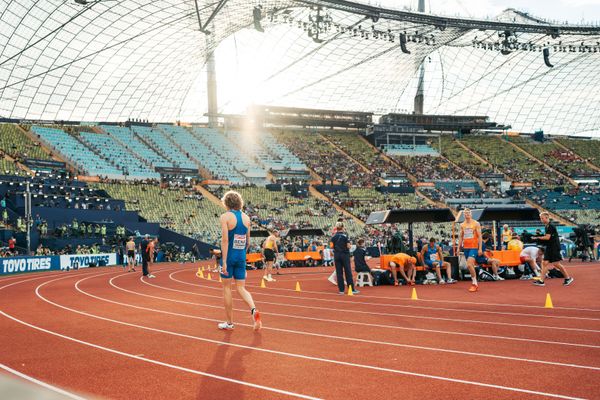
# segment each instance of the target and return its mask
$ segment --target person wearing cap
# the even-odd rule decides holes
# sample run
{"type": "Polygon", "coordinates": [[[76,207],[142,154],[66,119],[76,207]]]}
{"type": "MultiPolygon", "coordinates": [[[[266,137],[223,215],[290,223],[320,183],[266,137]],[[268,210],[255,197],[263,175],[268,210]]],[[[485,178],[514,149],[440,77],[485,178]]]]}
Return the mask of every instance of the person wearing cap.
{"type": "Polygon", "coordinates": [[[416,262],[416,258],[404,253],[398,253],[391,257],[389,264],[390,270],[391,270],[395,286],[398,286],[400,283],[397,277],[396,267],[398,269],[403,278],[407,284],[412,286],[415,285],[414,276],[416,262]]]}
{"type": "Polygon", "coordinates": [[[359,290],[355,290],[351,268],[350,253],[351,243],[345,231],[343,222],[338,221],[335,226],[335,233],[330,241],[332,243],[334,251],[334,263],[336,270],[338,288],[341,295],[345,294],[344,275],[345,274],[346,283],[350,289],[351,286],[353,294],[358,294],[359,290]]]}

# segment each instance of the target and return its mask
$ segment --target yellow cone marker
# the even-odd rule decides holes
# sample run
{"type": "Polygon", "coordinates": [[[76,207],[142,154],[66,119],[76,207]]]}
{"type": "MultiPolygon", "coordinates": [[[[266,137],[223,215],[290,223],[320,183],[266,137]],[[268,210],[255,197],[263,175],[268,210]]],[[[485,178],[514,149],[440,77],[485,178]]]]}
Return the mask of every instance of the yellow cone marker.
{"type": "Polygon", "coordinates": [[[204,279],[204,275],[202,271],[199,271],[197,274],[198,277],[202,279],[204,279]]]}
{"type": "Polygon", "coordinates": [[[353,296],[353,294],[352,285],[350,285],[349,284],[348,289],[347,295],[349,296],[353,296]]]}
{"type": "Polygon", "coordinates": [[[212,280],[212,278],[210,272],[207,274],[207,280],[212,280]]]}
{"type": "Polygon", "coordinates": [[[262,288],[266,288],[265,280],[263,279],[261,279],[261,282],[260,287],[262,288]]]}
{"type": "Polygon", "coordinates": [[[554,308],[553,305],[552,300],[550,294],[551,293],[547,293],[545,303],[545,308],[554,308]]]}
{"type": "Polygon", "coordinates": [[[198,270],[196,274],[198,275],[198,273],[199,275],[202,270],[202,268],[200,267],[198,267],[198,270]]]}
{"type": "Polygon", "coordinates": [[[298,282],[296,282],[295,291],[300,292],[301,292],[300,283],[298,282]]]}
{"type": "Polygon", "coordinates": [[[412,291],[411,296],[411,300],[418,300],[417,291],[416,293],[416,288],[413,288],[412,291]]]}

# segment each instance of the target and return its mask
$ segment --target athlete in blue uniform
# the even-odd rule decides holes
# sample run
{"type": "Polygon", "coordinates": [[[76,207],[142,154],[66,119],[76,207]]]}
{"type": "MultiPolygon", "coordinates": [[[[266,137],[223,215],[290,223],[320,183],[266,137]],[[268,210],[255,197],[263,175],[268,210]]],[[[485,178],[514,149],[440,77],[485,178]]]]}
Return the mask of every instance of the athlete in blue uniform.
{"type": "Polygon", "coordinates": [[[218,324],[218,328],[224,330],[230,330],[234,329],[233,320],[233,306],[231,282],[231,278],[236,279],[236,286],[240,295],[250,308],[255,330],[260,329],[262,325],[259,313],[256,309],[251,294],[245,289],[246,269],[246,254],[250,238],[250,218],[242,212],[243,200],[240,194],[234,191],[229,191],[223,196],[222,200],[227,210],[220,218],[222,232],[221,249],[222,254],[221,263],[221,275],[223,283],[223,289],[226,315],[227,321],[218,324]]]}
{"type": "Polygon", "coordinates": [[[421,255],[424,265],[429,269],[435,270],[439,284],[443,284],[447,283],[451,284],[456,283],[456,280],[452,279],[451,270],[451,263],[444,261],[443,254],[441,246],[437,245],[435,238],[431,238],[427,244],[421,249],[421,255]],[[441,274],[441,270],[442,266],[446,272],[447,280],[444,281],[441,274]]]}

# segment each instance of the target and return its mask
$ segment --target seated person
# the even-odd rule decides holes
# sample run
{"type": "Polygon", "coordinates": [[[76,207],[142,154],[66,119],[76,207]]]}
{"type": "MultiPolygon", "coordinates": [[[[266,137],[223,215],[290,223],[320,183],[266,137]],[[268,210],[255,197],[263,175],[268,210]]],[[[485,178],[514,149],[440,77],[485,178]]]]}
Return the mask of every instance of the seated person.
{"type": "Polygon", "coordinates": [[[449,262],[443,261],[443,255],[441,246],[437,245],[435,238],[431,238],[428,244],[423,246],[420,253],[424,266],[428,269],[435,269],[439,285],[447,283],[451,284],[457,281],[452,279],[451,270],[451,265],[449,262]],[[446,271],[447,281],[444,281],[442,277],[440,267],[443,267],[446,271]]]}
{"type": "Polygon", "coordinates": [[[370,268],[367,263],[366,260],[371,258],[366,255],[365,243],[364,239],[359,239],[357,242],[357,246],[355,251],[353,252],[354,258],[355,270],[357,273],[362,272],[371,272],[370,268]]]}
{"type": "Polygon", "coordinates": [[[543,261],[544,249],[540,247],[532,246],[523,249],[520,254],[520,262],[524,264],[526,269],[524,275],[520,278],[525,280],[534,278],[532,276],[539,276],[540,272],[540,268],[538,262],[540,265],[543,261]]]}
{"type": "Polygon", "coordinates": [[[507,246],[507,250],[518,251],[519,251],[523,250],[524,246],[523,242],[520,240],[518,235],[513,233],[512,238],[508,243],[507,246]]]}
{"type": "Polygon", "coordinates": [[[475,257],[476,263],[480,266],[488,265],[492,268],[493,276],[494,281],[500,281],[505,279],[498,275],[498,269],[500,264],[500,260],[491,257],[491,253],[488,249],[492,249],[493,245],[491,242],[491,238],[490,234],[486,232],[482,236],[482,247],[483,255],[475,257]]]}
{"type": "Polygon", "coordinates": [[[389,263],[390,270],[391,270],[395,286],[399,286],[399,280],[398,282],[396,268],[399,268],[400,273],[407,283],[407,284],[412,286],[415,285],[414,276],[416,271],[415,267],[416,263],[416,258],[404,253],[398,253],[391,257],[391,261],[389,263]]]}

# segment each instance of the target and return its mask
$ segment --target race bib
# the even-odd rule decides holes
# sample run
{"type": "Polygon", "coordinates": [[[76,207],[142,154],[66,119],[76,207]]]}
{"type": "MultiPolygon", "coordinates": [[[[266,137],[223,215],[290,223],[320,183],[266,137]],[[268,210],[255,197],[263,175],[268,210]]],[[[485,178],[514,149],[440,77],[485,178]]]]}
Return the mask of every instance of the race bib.
{"type": "Polygon", "coordinates": [[[464,239],[473,239],[474,237],[474,229],[472,228],[465,228],[464,231],[464,239]]]}
{"type": "Polygon", "coordinates": [[[236,250],[242,250],[246,249],[247,237],[246,235],[242,235],[236,234],[234,235],[233,244],[233,249],[236,250]]]}
{"type": "Polygon", "coordinates": [[[430,260],[433,261],[438,261],[439,259],[438,254],[436,253],[434,253],[430,255],[430,260]]]}

